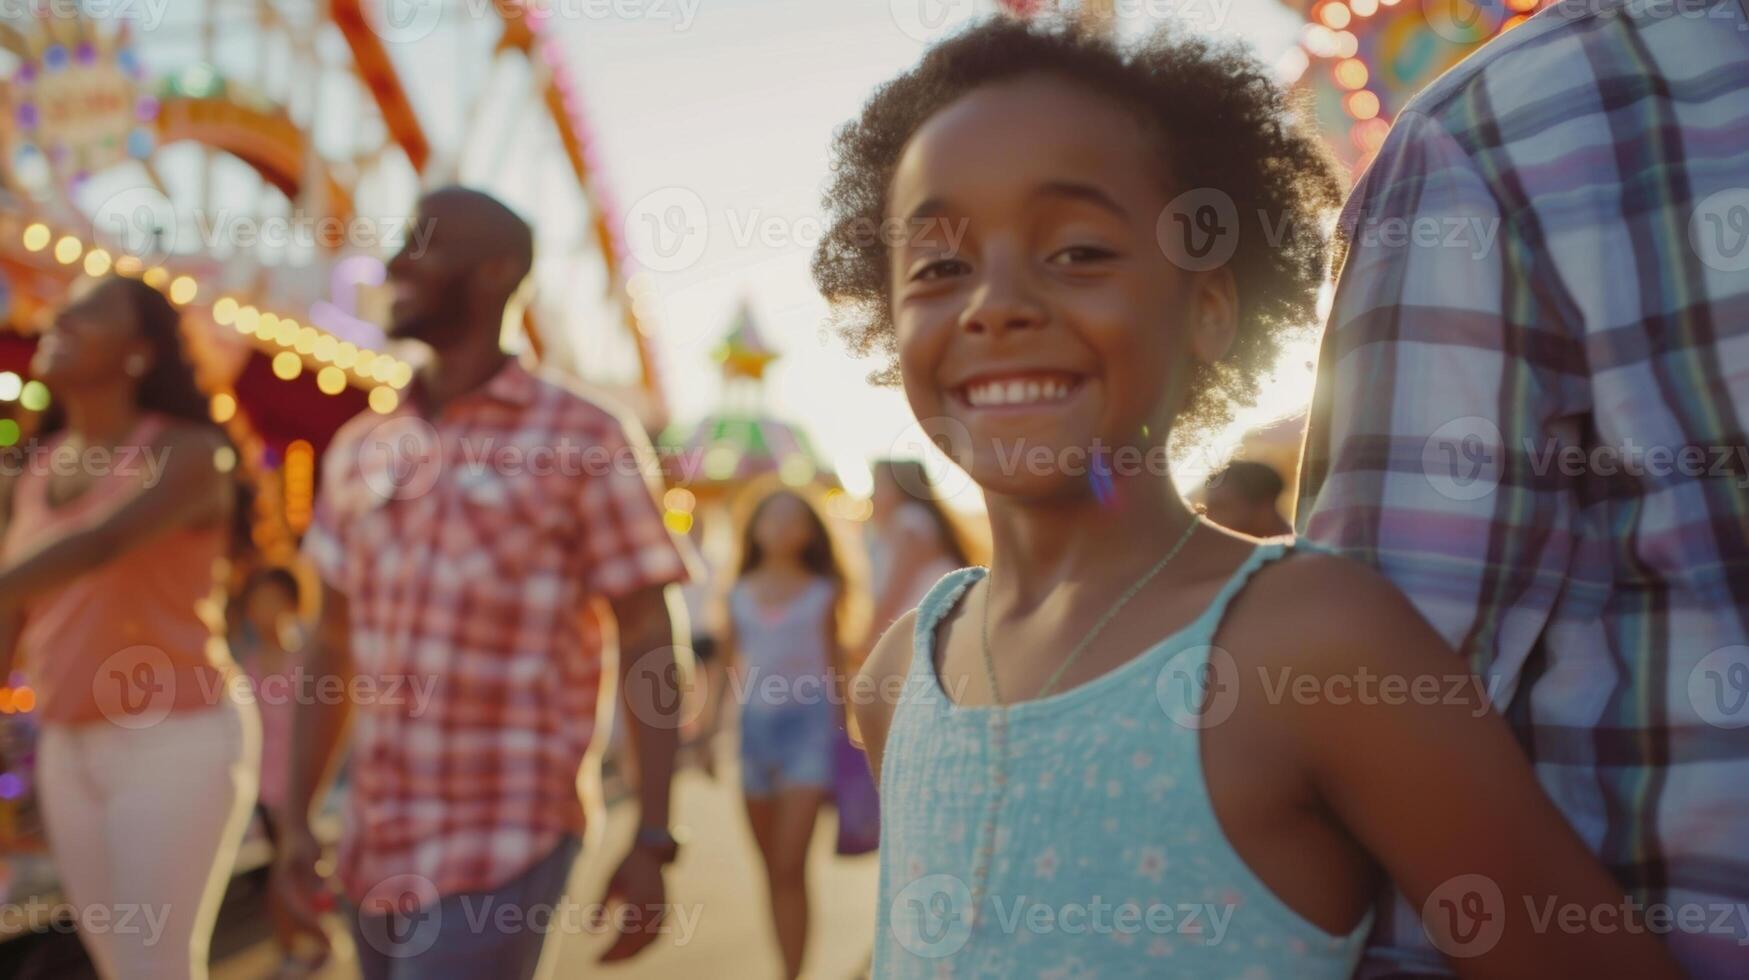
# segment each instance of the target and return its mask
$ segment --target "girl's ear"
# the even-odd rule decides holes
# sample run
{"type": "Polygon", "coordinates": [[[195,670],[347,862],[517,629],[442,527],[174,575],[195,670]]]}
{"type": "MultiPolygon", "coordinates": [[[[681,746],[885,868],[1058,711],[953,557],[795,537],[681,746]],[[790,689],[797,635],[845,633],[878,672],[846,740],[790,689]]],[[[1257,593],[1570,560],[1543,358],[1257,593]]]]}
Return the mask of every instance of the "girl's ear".
{"type": "Polygon", "coordinates": [[[1231,347],[1237,328],[1237,301],[1235,281],[1229,269],[1225,266],[1203,272],[1192,273],[1189,342],[1191,352],[1201,363],[1212,364],[1222,359],[1231,347]]]}

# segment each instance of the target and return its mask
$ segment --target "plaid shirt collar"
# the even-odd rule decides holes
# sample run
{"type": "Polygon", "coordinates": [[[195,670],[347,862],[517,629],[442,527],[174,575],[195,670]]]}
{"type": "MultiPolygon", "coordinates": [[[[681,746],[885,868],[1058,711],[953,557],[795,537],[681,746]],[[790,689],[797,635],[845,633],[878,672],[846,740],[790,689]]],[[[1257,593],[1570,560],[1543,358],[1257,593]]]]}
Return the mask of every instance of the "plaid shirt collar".
{"type": "MultiPolygon", "coordinates": [[[[533,403],[539,384],[538,379],[513,356],[508,356],[502,366],[481,385],[454,398],[444,407],[445,411],[480,400],[493,400],[517,407],[527,407],[533,403]]],[[[423,377],[416,377],[408,389],[408,397],[402,402],[405,409],[429,418],[431,413],[424,409],[428,403],[423,377]]]]}

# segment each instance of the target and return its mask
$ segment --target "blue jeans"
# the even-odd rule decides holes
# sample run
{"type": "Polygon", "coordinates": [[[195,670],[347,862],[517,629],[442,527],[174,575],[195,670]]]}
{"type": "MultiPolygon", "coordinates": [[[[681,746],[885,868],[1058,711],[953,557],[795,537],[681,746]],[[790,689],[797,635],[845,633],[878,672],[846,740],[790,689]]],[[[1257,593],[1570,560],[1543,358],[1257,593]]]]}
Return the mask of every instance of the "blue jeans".
{"type": "Polygon", "coordinates": [[[363,980],[474,980],[478,978],[529,980],[535,975],[549,929],[537,925],[557,921],[551,910],[559,902],[581,847],[580,838],[568,835],[545,857],[523,873],[493,891],[442,896],[438,903],[407,916],[396,913],[364,914],[352,908],[353,936],[363,980]],[[513,916],[504,914],[506,907],[518,910],[513,916]],[[531,914],[529,910],[545,906],[544,911],[531,914]]]}

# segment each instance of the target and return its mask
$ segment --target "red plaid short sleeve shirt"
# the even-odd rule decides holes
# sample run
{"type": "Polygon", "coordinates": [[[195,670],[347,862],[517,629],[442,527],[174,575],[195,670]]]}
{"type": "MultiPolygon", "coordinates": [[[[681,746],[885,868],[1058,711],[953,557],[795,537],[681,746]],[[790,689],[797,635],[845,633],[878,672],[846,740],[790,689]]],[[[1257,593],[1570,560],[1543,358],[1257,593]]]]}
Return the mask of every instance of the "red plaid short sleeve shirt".
{"type": "Polygon", "coordinates": [[[680,543],[666,530],[655,501],[655,458],[637,425],[510,362],[485,385],[427,419],[407,405],[389,415],[362,415],[344,426],[324,456],[322,485],[304,552],[327,584],[347,596],[354,667],[352,769],[339,875],[354,902],[380,883],[410,875],[428,880],[438,895],[491,890],[523,871],[584,825],[577,778],[593,733],[603,650],[590,600],[618,598],[649,586],[686,581],[689,567],[680,543]]]}

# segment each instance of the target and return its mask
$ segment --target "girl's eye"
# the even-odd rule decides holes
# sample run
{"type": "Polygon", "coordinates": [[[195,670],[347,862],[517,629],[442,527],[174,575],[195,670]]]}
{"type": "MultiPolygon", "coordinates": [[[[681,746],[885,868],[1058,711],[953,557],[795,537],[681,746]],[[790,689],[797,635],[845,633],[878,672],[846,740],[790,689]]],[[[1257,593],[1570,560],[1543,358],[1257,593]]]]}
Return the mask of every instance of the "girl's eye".
{"type": "Polygon", "coordinates": [[[1116,257],[1115,251],[1098,246],[1088,245],[1075,245],[1060,250],[1052,255],[1048,261],[1056,265],[1075,264],[1105,260],[1116,257]]]}
{"type": "Polygon", "coordinates": [[[961,260],[950,258],[931,261],[915,272],[911,277],[911,281],[915,282],[939,279],[956,274],[964,270],[966,264],[961,260]]]}

